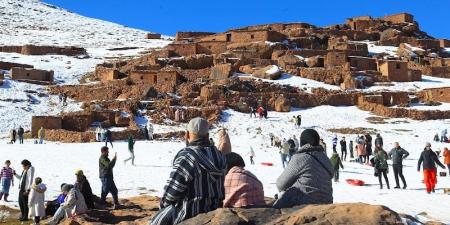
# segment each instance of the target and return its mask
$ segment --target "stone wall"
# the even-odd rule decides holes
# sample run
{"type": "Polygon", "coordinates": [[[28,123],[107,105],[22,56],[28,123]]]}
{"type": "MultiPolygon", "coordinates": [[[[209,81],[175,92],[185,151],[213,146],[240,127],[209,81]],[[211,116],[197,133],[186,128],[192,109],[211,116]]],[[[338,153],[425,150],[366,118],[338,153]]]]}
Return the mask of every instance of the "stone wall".
{"type": "Polygon", "coordinates": [[[7,62],[0,61],[0,70],[9,70],[13,68],[13,67],[28,68],[32,68],[35,66],[30,65],[17,63],[7,62]]]}
{"type": "Polygon", "coordinates": [[[10,73],[11,79],[16,80],[31,80],[48,82],[52,83],[54,79],[54,72],[50,71],[34,69],[18,67],[15,67],[11,68],[10,73]]]}

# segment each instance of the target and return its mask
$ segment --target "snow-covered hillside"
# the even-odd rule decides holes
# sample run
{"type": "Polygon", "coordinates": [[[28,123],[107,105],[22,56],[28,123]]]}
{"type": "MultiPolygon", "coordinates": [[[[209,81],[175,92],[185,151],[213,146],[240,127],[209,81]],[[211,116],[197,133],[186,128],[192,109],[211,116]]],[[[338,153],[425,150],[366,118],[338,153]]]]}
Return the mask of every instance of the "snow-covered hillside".
{"type": "Polygon", "coordinates": [[[59,46],[76,46],[88,48],[94,48],[98,47],[109,48],[121,46],[152,47],[156,44],[162,45],[166,42],[162,41],[146,40],[145,37],[146,32],[136,29],[132,29],[116,24],[95,19],[88,18],[72,13],[60,8],[40,2],[39,0],[2,0],[0,3],[0,45],[20,45],[29,44],[59,46]]]}
{"type": "MultiPolygon", "coordinates": [[[[161,40],[150,40],[145,37],[147,32],[100,20],[84,17],[44,3],[37,0],[1,0],[0,5],[0,46],[23,45],[28,44],[58,46],[76,46],[86,48],[89,57],[73,57],[58,55],[31,56],[14,53],[0,53],[0,61],[19,63],[32,65],[38,69],[51,70],[55,71],[55,82],[59,84],[76,84],[83,75],[94,70],[95,66],[110,58],[139,56],[142,52],[152,49],[164,47],[171,42],[166,35],[161,40]],[[123,50],[115,50],[111,48],[122,48],[125,47],[133,47],[133,49],[123,50]]],[[[0,112],[2,116],[0,120],[0,136],[5,136],[10,128],[21,126],[29,130],[32,115],[55,115],[62,111],[70,111],[79,110],[79,104],[71,104],[67,107],[58,107],[57,96],[48,96],[43,86],[24,83],[10,80],[7,74],[4,85],[0,87],[0,112]]]]}

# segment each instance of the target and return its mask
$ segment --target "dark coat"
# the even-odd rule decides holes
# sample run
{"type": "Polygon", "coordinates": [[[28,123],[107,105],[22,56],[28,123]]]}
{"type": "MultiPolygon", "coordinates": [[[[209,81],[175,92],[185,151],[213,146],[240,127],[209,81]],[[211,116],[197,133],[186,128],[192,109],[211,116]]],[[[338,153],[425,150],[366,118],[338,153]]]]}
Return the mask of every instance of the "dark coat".
{"type": "Polygon", "coordinates": [[[341,140],[340,143],[342,152],[343,151],[347,151],[347,142],[345,140],[341,140]]]}
{"type": "Polygon", "coordinates": [[[439,160],[435,152],[431,150],[427,150],[425,149],[421,154],[421,155],[418,162],[418,171],[420,171],[420,168],[423,162],[423,167],[424,171],[426,169],[430,170],[431,169],[436,169],[436,165],[437,163],[440,167],[445,169],[445,167],[439,160]]]}
{"type": "Polygon", "coordinates": [[[89,182],[85,176],[83,176],[83,178],[74,185],[79,189],[83,196],[85,200],[86,205],[88,208],[89,209],[93,209],[94,207],[94,196],[89,182]]]}

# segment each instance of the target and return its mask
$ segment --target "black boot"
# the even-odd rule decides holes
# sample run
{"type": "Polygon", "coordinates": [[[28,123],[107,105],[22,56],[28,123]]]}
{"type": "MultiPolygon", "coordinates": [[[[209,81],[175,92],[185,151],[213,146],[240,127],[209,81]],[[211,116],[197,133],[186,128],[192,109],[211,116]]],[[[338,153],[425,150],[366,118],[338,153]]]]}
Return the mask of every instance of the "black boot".
{"type": "Polygon", "coordinates": [[[9,202],[8,198],[9,194],[5,194],[4,196],[4,200],[5,202],[9,202]]]}
{"type": "MultiPolygon", "coordinates": [[[[1,193],[0,191],[0,201],[2,199],[3,195],[2,191],[1,193]]],[[[5,196],[5,198],[6,198],[6,197],[5,196]]]]}

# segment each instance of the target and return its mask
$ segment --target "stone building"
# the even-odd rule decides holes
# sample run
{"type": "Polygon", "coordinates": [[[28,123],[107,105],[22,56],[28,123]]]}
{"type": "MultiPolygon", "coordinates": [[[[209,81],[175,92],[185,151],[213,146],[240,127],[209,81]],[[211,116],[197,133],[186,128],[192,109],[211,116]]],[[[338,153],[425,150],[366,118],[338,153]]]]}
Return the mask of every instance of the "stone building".
{"type": "Polygon", "coordinates": [[[37,69],[25,68],[18,67],[15,67],[11,68],[10,73],[11,79],[16,80],[22,80],[39,81],[48,82],[52,83],[54,80],[54,72],[52,71],[41,70],[37,69]]]}
{"type": "Polygon", "coordinates": [[[132,81],[137,82],[143,82],[149,84],[156,84],[157,82],[157,77],[158,71],[152,70],[134,70],[129,73],[129,77],[132,81]]]}
{"type": "Polygon", "coordinates": [[[388,21],[394,24],[405,23],[414,23],[414,19],[413,15],[406,13],[397,13],[399,14],[394,14],[385,16],[379,19],[385,20],[383,21],[388,21]]]}
{"type": "Polygon", "coordinates": [[[408,71],[407,62],[391,60],[387,60],[389,61],[382,61],[378,62],[378,71],[383,75],[381,76],[386,76],[390,81],[399,82],[408,82],[409,80],[408,75],[408,71]]]}

